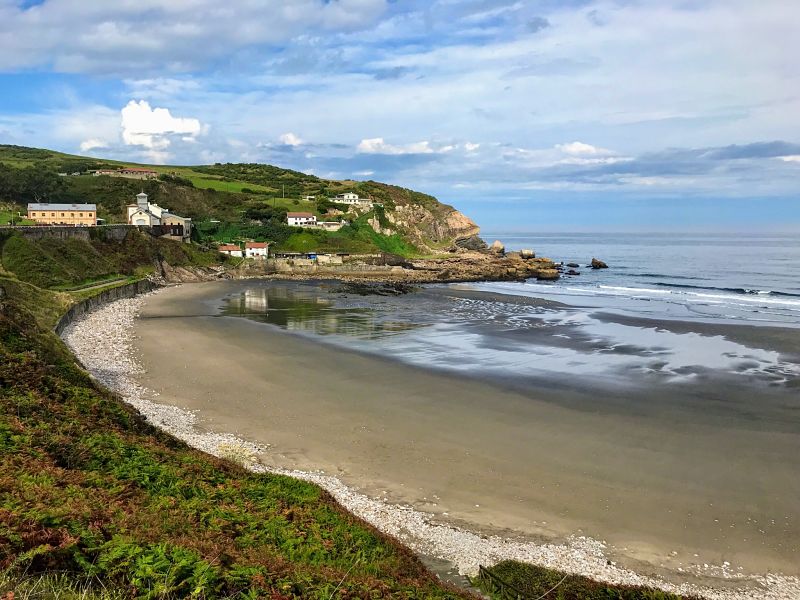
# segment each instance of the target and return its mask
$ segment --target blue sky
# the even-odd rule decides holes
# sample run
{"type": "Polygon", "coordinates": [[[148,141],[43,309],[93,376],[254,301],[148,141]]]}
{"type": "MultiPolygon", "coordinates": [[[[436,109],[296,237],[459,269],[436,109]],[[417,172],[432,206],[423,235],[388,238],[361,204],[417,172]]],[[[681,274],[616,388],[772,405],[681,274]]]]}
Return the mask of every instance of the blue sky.
{"type": "Polygon", "coordinates": [[[465,211],[487,229],[610,230],[800,230],[800,35],[800,3],[789,0],[515,0],[172,0],[120,0],[111,4],[78,0],[0,1],[0,141],[133,161],[184,164],[218,162],[267,162],[333,178],[377,179],[429,192],[465,211]]]}

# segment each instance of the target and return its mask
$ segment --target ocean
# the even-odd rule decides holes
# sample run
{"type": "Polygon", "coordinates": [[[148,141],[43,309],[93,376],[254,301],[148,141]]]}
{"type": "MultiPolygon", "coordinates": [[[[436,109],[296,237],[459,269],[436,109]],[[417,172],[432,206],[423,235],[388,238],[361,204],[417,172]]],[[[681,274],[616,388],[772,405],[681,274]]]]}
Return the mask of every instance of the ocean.
{"type": "Polygon", "coordinates": [[[484,289],[551,299],[574,305],[591,307],[648,317],[790,326],[800,326],[800,236],[787,234],[541,233],[508,233],[492,231],[481,234],[488,242],[499,238],[506,246],[507,251],[529,248],[558,262],[580,264],[580,276],[566,276],[557,282],[495,283],[479,285],[484,289]],[[610,265],[608,270],[593,270],[586,267],[594,256],[610,265]]]}

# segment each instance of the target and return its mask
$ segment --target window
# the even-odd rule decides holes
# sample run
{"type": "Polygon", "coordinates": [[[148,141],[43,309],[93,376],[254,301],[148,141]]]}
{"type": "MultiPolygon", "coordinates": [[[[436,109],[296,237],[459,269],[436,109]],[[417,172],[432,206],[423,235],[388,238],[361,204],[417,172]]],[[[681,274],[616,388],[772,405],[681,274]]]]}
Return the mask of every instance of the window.
{"type": "Polygon", "coordinates": [[[56,215],[55,211],[54,213],[53,211],[51,214],[51,217],[55,217],[56,215]]]}
{"type": "Polygon", "coordinates": [[[79,213],[79,217],[83,217],[83,213],[79,213]]]}
{"type": "Polygon", "coordinates": [[[61,215],[61,217],[64,217],[65,215],[66,214],[62,212],[61,215]]]}
{"type": "Polygon", "coordinates": [[[35,217],[36,215],[35,211],[34,213],[33,211],[31,214],[32,217],[35,217]]]}

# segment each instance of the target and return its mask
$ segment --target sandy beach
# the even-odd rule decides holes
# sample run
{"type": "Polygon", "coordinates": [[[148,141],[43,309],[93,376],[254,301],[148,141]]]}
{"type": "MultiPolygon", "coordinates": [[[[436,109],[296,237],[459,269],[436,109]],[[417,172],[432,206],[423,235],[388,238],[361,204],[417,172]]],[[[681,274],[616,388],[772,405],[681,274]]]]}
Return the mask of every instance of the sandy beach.
{"type": "MultiPolygon", "coordinates": [[[[564,385],[522,390],[518,382],[505,386],[465,374],[445,373],[400,363],[387,357],[333,347],[251,320],[219,316],[220,297],[241,291],[243,284],[220,283],[178,286],[133,302],[128,311],[139,311],[131,346],[135,382],[152,401],[194,412],[192,427],[202,432],[230,433],[263,449],[258,460],[271,468],[316,472],[381,505],[417,508],[429,524],[441,523],[486,536],[492,534],[522,547],[562,547],[585,558],[584,566],[561,565],[609,580],[637,577],[675,589],[678,583],[715,588],[703,595],[720,598],[757,597],[788,598],[797,591],[800,535],[798,520],[798,436],[792,428],[771,426],[774,417],[746,428],[729,415],[727,428],[718,405],[699,418],[687,419],[671,388],[650,389],[647,409],[623,411],[588,402],[586,394],[564,385]],[[788,577],[765,580],[753,574],[779,573],[788,577]],[[747,592],[733,591],[744,584],[747,592]]],[[[79,346],[80,324],[65,336],[79,346]]],[[[709,395],[701,384],[688,395],[709,395]]],[[[91,370],[89,349],[80,357],[91,370]]],[[[131,335],[130,324],[120,335],[131,335]]]]}

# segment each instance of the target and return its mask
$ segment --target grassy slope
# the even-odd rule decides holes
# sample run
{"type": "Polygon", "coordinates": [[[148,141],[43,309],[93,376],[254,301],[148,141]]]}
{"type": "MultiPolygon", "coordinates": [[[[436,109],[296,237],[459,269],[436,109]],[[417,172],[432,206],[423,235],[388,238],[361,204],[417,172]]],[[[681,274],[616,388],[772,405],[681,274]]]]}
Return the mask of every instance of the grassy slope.
{"type": "Polygon", "coordinates": [[[0,264],[4,272],[21,280],[44,288],[69,289],[104,281],[125,278],[139,278],[154,271],[157,259],[162,259],[173,266],[208,266],[222,261],[225,257],[213,251],[202,252],[192,245],[154,238],[132,229],[122,242],[104,239],[103,229],[90,230],[91,240],[48,238],[32,241],[13,231],[0,232],[0,264]]]}
{"type": "Polygon", "coordinates": [[[50,328],[69,301],[66,294],[53,294],[26,284],[0,278],[6,296],[0,300],[0,566],[7,571],[2,587],[13,589],[16,576],[66,571],[70,580],[101,582],[123,597],[224,597],[313,598],[348,597],[454,598],[464,595],[442,588],[410,552],[343,510],[327,494],[315,486],[286,477],[250,474],[234,465],[193,450],[147,425],[138,415],[95,385],[79,368],[50,328]]]}

